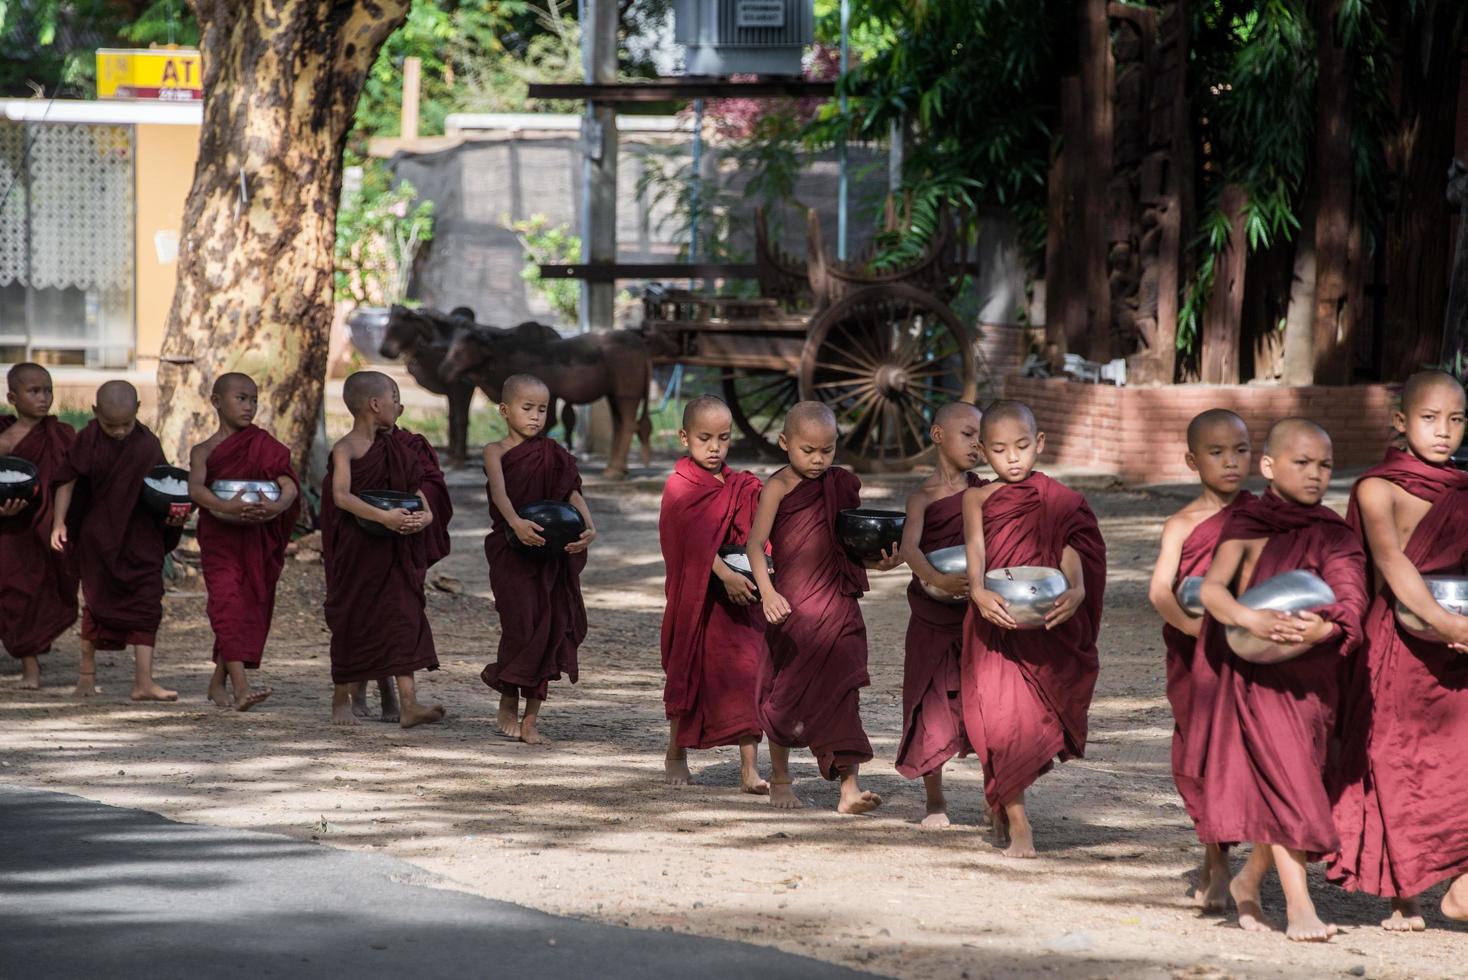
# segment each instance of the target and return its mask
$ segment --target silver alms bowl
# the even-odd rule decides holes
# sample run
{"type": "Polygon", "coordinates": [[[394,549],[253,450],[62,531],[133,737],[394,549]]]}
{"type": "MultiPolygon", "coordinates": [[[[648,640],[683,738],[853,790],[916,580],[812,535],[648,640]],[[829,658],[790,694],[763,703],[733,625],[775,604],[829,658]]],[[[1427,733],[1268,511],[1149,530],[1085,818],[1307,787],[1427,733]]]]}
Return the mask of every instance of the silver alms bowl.
{"type": "MultiPolygon", "coordinates": [[[[1311,572],[1297,570],[1280,574],[1246,590],[1238,599],[1241,604],[1251,609],[1290,613],[1310,611],[1334,604],[1337,600],[1333,591],[1327,583],[1311,572]]],[[[1227,642],[1234,652],[1246,657],[1275,652],[1287,654],[1299,653],[1309,648],[1308,644],[1281,646],[1256,637],[1243,627],[1231,626],[1226,631],[1227,642]]]]}
{"type": "Polygon", "coordinates": [[[1175,595],[1180,607],[1192,617],[1202,617],[1206,612],[1201,599],[1201,588],[1204,578],[1200,576],[1187,576],[1182,579],[1177,588],[1175,595]]]}
{"type": "MultiPolygon", "coordinates": [[[[218,480],[210,485],[210,490],[222,500],[232,500],[243,491],[242,501],[247,503],[274,502],[278,501],[281,495],[281,488],[277,482],[265,480],[218,480]]],[[[226,523],[242,524],[246,522],[237,517],[210,512],[218,519],[226,523]]]]}
{"type": "MultiPolygon", "coordinates": [[[[935,550],[926,554],[926,558],[936,571],[945,575],[964,575],[967,571],[966,545],[956,545],[935,550]]],[[[923,589],[932,598],[939,601],[956,604],[967,601],[967,595],[955,596],[941,591],[920,580],[923,589]]]]}
{"type": "Polygon", "coordinates": [[[985,586],[1006,600],[1010,615],[1022,629],[1044,628],[1046,614],[1054,607],[1054,603],[1069,587],[1068,581],[1059,569],[1040,566],[1016,566],[991,570],[985,573],[985,586]]]}
{"type": "MultiPolygon", "coordinates": [[[[1459,615],[1468,615],[1468,576],[1423,576],[1424,581],[1435,600],[1449,612],[1459,615]]],[[[1405,632],[1414,637],[1432,642],[1444,643],[1444,638],[1398,599],[1395,604],[1396,617],[1405,632]]]]}

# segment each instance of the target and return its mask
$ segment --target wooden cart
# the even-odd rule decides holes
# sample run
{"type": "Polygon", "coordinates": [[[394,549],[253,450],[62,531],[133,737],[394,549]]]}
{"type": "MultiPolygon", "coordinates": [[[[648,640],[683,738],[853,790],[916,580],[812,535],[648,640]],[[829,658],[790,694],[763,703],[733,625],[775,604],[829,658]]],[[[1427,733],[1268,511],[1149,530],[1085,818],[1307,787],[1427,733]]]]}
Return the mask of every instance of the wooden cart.
{"type": "Polygon", "coordinates": [[[934,412],[947,401],[974,401],[990,380],[975,338],[949,307],[967,266],[950,230],[940,234],[918,260],[899,268],[873,271],[865,261],[837,262],[826,255],[815,216],[811,215],[808,260],[801,262],[770,243],[762,214],[756,217],[756,261],[762,296],[757,299],[737,299],[684,291],[650,289],[644,299],[644,331],[656,361],[720,369],[723,392],[737,426],[752,448],[773,455],[786,410],[798,400],[823,400],[836,413],[841,433],[839,457],[860,469],[877,472],[906,470],[929,457],[928,432],[934,412]]]}

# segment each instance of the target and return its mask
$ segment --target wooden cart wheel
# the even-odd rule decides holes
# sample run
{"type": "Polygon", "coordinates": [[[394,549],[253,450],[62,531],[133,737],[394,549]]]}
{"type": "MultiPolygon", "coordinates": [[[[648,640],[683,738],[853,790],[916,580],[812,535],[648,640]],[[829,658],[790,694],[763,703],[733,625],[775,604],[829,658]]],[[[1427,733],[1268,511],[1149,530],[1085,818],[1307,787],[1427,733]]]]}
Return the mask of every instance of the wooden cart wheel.
{"type": "Polygon", "coordinates": [[[795,377],[783,372],[761,371],[735,368],[724,371],[722,378],[723,396],[730,408],[734,423],[752,449],[764,456],[773,459],[783,457],[777,441],[782,428],[785,414],[800,398],[798,385],[795,377]]]}
{"type": "Polygon", "coordinates": [[[933,416],[944,403],[957,400],[973,402],[978,389],[975,342],[948,306],[925,291],[901,283],[863,288],[827,308],[813,319],[802,354],[799,385],[800,398],[824,401],[836,413],[841,433],[839,458],[859,468],[877,472],[906,470],[930,455],[929,430],[933,416]]]}

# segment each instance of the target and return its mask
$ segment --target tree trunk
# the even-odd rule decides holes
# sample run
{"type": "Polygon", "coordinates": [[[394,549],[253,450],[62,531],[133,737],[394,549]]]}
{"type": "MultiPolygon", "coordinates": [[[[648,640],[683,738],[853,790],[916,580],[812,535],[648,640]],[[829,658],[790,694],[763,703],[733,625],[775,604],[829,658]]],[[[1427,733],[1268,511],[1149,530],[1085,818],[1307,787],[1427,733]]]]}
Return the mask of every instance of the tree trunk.
{"type": "Polygon", "coordinates": [[[1113,327],[1107,264],[1110,237],[1107,221],[1113,166],[1113,124],[1114,68],[1106,0],[1082,0],[1080,38],[1084,156],[1082,213],[1084,217],[1084,281],[1088,343],[1082,348],[1090,359],[1105,363],[1113,357],[1113,327]]]}
{"type": "Polygon", "coordinates": [[[1046,301],[1047,341],[1058,346],[1060,352],[1085,352],[1087,343],[1087,331],[1084,257],[1074,243],[1084,237],[1086,226],[1084,203],[1085,173],[1083,115],[1080,78],[1072,75],[1060,78],[1060,104],[1061,138],[1049,173],[1046,264],[1046,301]]]}
{"type": "Polygon", "coordinates": [[[1248,200],[1247,192],[1241,186],[1230,184],[1221,192],[1219,206],[1230,218],[1230,234],[1227,246],[1215,259],[1213,286],[1207,309],[1203,317],[1200,380],[1206,384],[1237,384],[1240,379],[1239,371],[1241,326],[1248,252],[1244,226],[1244,210],[1248,200]]]}
{"type": "Polygon", "coordinates": [[[203,54],[204,113],[199,158],[184,214],[177,285],[159,365],[159,436],[170,459],[179,462],[216,427],[208,395],[219,374],[241,370],[256,379],[261,395],[257,422],[290,447],[296,466],[304,467],[321,409],[332,311],[335,224],[342,177],[342,155],[364,79],[385,39],[406,19],[409,0],[194,0],[203,54]]]}
{"type": "Polygon", "coordinates": [[[1452,252],[1451,211],[1442,193],[1442,181],[1454,154],[1460,90],[1461,50],[1468,10],[1462,0],[1440,0],[1423,4],[1418,16],[1404,16],[1403,54],[1398,63],[1400,72],[1398,126],[1389,143],[1397,191],[1397,202],[1388,215],[1385,235],[1387,299],[1382,333],[1384,378],[1403,378],[1435,359],[1441,343],[1440,326],[1445,315],[1445,291],[1452,252]]]}
{"type": "Polygon", "coordinates": [[[1302,210],[1300,231],[1296,238],[1293,269],[1283,346],[1282,381],[1289,385],[1309,385],[1314,378],[1314,341],[1313,326],[1316,284],[1315,238],[1314,232],[1316,209],[1313,187],[1307,193],[1302,210]]]}
{"type": "Polygon", "coordinates": [[[1318,205],[1315,229],[1316,284],[1314,326],[1314,384],[1344,385],[1350,383],[1356,313],[1351,301],[1351,276],[1362,270],[1351,268],[1354,191],[1351,134],[1351,73],[1336,23],[1342,0],[1328,0],[1319,4],[1316,25],[1319,67],[1316,146],[1318,205]]]}

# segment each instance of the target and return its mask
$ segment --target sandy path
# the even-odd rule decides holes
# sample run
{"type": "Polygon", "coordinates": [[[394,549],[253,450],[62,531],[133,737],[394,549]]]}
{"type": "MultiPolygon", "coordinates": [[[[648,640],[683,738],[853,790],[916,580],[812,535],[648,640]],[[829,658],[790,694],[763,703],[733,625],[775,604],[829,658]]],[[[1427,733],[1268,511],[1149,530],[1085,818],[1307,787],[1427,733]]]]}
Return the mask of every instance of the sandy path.
{"type": "MultiPolygon", "coordinates": [[[[463,890],[596,920],[766,943],[890,975],[975,978],[1043,971],[1061,977],[1463,976],[1468,934],[1435,916],[1429,934],[1393,937],[1376,928],[1380,903],[1319,886],[1322,913],[1349,928],[1330,946],[1302,947],[1194,915],[1186,900],[1196,847],[1167,770],[1169,729],[1157,621],[1145,601],[1146,578],[1162,517],[1178,503],[1162,495],[1090,492],[1110,548],[1111,576],[1089,756],[1043,777],[1031,797],[1042,858],[1023,863],[1006,860],[975,829],[982,811],[977,766],[968,760],[949,765],[950,801],[959,827],[936,833],[917,829],[923,792],[891,769],[899,722],[905,574],[878,574],[864,608],[870,632],[873,681],[862,710],[878,756],[863,779],[888,800],[874,817],[835,816],[833,786],[820,782],[808,757],[798,759],[798,791],[817,808],[784,815],[737,791],[737,752],[696,753],[692,764],[703,785],[675,791],[660,784],[664,741],[657,643],[663,573],[656,543],[657,479],[589,490],[602,534],[585,579],[592,626],[577,687],[555,686],[542,725],[555,747],[529,748],[493,734],[494,700],[476,676],[497,640],[482,557],[483,493],[470,480],[457,488],[456,553],[440,569],[465,580],[465,595],[429,594],[443,669],[422,679],[423,693],[451,708],[446,726],[408,732],[375,723],[341,731],[325,726],[329,691],[319,564],[289,563],[263,679],[278,689],[266,707],[248,714],[216,711],[203,703],[210,640],[197,581],[168,599],[158,675],[186,694],[179,706],[136,707],[125,701],[131,663],[119,656],[101,658],[102,700],[79,705],[66,695],[77,642],[68,636],[47,664],[47,687],[40,693],[19,691],[12,661],[0,683],[0,780],[65,790],[190,821],[281,832],[345,847],[378,849],[424,866],[463,890]]],[[[871,480],[868,501],[896,504],[908,481],[871,480]]]]}

